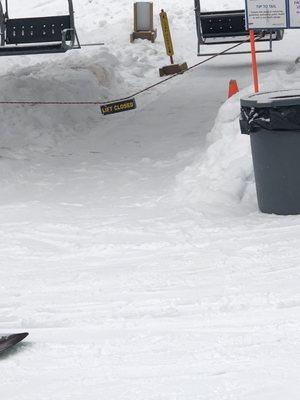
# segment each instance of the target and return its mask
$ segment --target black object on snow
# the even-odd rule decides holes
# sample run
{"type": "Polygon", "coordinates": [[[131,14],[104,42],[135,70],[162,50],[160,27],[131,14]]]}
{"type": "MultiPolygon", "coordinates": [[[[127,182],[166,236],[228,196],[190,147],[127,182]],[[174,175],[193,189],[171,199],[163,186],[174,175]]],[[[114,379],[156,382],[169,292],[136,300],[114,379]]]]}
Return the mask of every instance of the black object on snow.
{"type": "Polygon", "coordinates": [[[241,116],[240,123],[242,133],[250,135],[257,192],[259,207],[262,212],[283,215],[291,215],[300,214],[300,90],[294,90],[262,93],[253,95],[241,100],[241,116]]]}
{"type": "Polygon", "coordinates": [[[1,335],[0,333],[0,353],[4,352],[5,351],[14,346],[23,340],[28,336],[28,333],[18,333],[20,334],[1,335]]]}

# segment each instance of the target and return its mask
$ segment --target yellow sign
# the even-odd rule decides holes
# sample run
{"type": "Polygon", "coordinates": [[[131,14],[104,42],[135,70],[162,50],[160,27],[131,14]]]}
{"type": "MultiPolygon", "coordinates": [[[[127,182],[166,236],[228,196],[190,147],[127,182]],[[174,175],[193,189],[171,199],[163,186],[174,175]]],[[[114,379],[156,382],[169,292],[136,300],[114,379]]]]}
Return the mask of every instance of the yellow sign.
{"type": "Polygon", "coordinates": [[[166,47],[167,55],[171,57],[174,55],[174,52],[172,39],[167,14],[163,9],[160,14],[161,24],[163,32],[164,39],[166,47]]]}
{"type": "Polygon", "coordinates": [[[108,104],[101,106],[101,111],[103,115],[108,115],[123,112],[132,110],[136,109],[136,103],[134,98],[126,100],[108,104]]]}

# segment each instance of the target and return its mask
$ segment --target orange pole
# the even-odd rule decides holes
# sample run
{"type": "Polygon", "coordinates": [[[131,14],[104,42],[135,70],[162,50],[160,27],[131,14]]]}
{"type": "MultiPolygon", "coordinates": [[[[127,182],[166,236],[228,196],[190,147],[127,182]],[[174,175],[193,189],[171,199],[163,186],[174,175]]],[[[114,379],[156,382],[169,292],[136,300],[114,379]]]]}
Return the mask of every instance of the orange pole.
{"type": "Polygon", "coordinates": [[[258,70],[256,54],[255,34],[254,30],[252,28],[250,31],[251,55],[252,57],[252,66],[253,78],[255,94],[259,92],[259,85],[258,70]]]}

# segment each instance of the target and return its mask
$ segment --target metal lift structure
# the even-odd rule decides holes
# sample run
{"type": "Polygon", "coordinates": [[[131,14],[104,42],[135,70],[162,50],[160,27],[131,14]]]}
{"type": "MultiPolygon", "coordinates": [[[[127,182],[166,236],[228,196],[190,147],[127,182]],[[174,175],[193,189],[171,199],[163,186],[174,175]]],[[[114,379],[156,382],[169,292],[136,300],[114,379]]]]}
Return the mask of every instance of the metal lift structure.
{"type": "MultiPolygon", "coordinates": [[[[212,56],[218,54],[213,52],[211,53],[203,52],[203,47],[205,46],[231,44],[247,41],[249,37],[249,32],[246,28],[246,17],[245,10],[222,11],[202,12],[201,4],[200,0],[195,0],[195,5],[196,21],[198,40],[198,56],[212,56]]],[[[273,48],[273,42],[282,40],[284,35],[284,30],[273,30],[266,30],[254,31],[260,36],[258,42],[268,42],[268,47],[257,51],[259,53],[265,53],[272,52],[273,48]]],[[[250,51],[234,51],[225,53],[223,55],[244,54],[248,54],[250,51]]]]}
{"type": "Polygon", "coordinates": [[[81,47],[76,30],[74,19],[74,10],[72,0],[68,0],[69,12],[67,15],[61,15],[45,17],[23,18],[9,18],[9,0],[5,0],[5,4],[0,0],[0,56],[26,55],[33,54],[63,53],[73,49],[78,49],[81,47]]]}

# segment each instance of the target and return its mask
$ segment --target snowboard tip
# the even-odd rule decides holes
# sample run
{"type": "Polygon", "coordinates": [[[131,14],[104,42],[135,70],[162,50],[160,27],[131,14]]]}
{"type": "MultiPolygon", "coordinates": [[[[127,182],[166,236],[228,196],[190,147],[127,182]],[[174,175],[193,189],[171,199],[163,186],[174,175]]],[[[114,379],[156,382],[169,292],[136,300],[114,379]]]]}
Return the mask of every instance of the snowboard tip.
{"type": "Polygon", "coordinates": [[[0,335],[0,353],[5,351],[9,349],[22,341],[30,334],[27,332],[23,332],[23,333],[0,335]]]}

